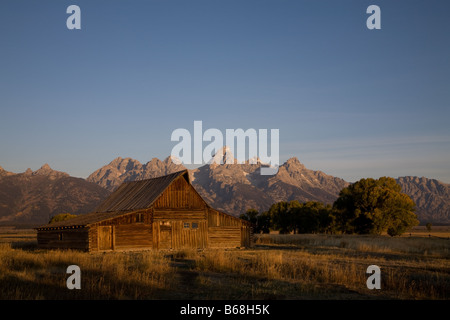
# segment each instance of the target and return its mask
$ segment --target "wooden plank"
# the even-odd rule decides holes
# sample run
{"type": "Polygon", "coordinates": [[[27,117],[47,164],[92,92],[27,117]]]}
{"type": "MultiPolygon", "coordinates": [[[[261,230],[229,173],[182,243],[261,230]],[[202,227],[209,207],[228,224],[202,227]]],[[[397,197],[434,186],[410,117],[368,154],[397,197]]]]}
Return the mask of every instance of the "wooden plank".
{"type": "Polygon", "coordinates": [[[208,226],[210,227],[225,226],[241,226],[244,222],[240,219],[216,210],[214,209],[209,208],[208,211],[208,226]]]}
{"type": "Polygon", "coordinates": [[[158,198],[154,203],[154,207],[158,209],[161,208],[179,208],[177,209],[186,208],[197,208],[202,209],[206,208],[206,203],[199,195],[193,187],[193,186],[186,181],[182,176],[173,181],[170,185],[158,198]]]}
{"type": "Polygon", "coordinates": [[[37,237],[38,247],[41,248],[53,249],[64,248],[62,249],[71,248],[76,249],[87,250],[89,242],[88,240],[89,236],[88,231],[85,227],[81,229],[52,230],[40,231],[38,232],[37,237]]]}
{"type": "Polygon", "coordinates": [[[208,247],[241,247],[241,227],[236,227],[228,226],[226,227],[208,227],[208,247]]]}
{"type": "Polygon", "coordinates": [[[170,225],[160,223],[159,228],[158,247],[160,249],[171,249],[172,247],[172,226],[170,225]]]}
{"type": "Polygon", "coordinates": [[[115,242],[114,249],[128,249],[145,247],[152,248],[153,246],[153,242],[152,229],[151,225],[140,223],[136,223],[128,225],[119,225],[115,226],[114,231],[114,238],[115,242]]]}
{"type": "Polygon", "coordinates": [[[113,248],[113,230],[112,226],[100,226],[98,229],[98,246],[99,250],[112,250],[113,248]]]}
{"type": "Polygon", "coordinates": [[[190,220],[184,220],[182,221],[172,221],[172,240],[173,248],[177,249],[182,248],[203,248],[207,247],[207,226],[206,221],[190,220]],[[197,228],[192,228],[192,223],[197,223],[197,228]],[[184,226],[185,222],[189,224],[189,228],[185,228],[184,226]]]}
{"type": "Polygon", "coordinates": [[[198,219],[205,220],[206,218],[206,211],[204,210],[195,210],[183,209],[173,210],[159,209],[155,209],[153,216],[154,221],[159,220],[168,220],[166,219],[175,220],[185,220],[198,219]]]}

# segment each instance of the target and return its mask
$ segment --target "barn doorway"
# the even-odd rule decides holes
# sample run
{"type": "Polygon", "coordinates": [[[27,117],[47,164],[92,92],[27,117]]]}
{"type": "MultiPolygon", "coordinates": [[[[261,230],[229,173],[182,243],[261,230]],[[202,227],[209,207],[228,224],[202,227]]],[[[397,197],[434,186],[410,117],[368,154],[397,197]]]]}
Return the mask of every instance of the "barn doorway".
{"type": "Polygon", "coordinates": [[[98,242],[99,250],[113,250],[114,239],[113,228],[112,226],[99,226],[98,229],[98,242]]]}
{"type": "Polygon", "coordinates": [[[172,247],[172,226],[170,222],[160,222],[159,231],[159,248],[162,249],[171,249],[172,247]]]}

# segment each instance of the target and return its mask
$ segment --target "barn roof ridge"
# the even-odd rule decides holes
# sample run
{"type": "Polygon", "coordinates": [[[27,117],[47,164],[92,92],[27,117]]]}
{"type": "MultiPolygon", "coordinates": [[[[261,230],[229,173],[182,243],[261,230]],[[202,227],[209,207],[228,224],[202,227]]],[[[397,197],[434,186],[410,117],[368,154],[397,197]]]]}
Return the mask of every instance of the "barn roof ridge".
{"type": "Polygon", "coordinates": [[[130,184],[142,182],[150,180],[154,180],[164,178],[170,176],[175,176],[177,177],[181,175],[186,173],[190,183],[189,171],[188,169],[184,169],[179,171],[164,175],[150,178],[141,179],[126,181],[125,181],[120,184],[130,184]]]}

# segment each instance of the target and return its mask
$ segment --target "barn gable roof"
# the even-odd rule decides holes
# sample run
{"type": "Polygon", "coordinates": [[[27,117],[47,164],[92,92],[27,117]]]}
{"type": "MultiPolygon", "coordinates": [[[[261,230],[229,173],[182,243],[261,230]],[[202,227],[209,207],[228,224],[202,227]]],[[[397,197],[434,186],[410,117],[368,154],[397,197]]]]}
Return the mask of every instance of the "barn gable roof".
{"type": "Polygon", "coordinates": [[[127,182],[124,183],[105,200],[100,206],[96,208],[95,212],[105,212],[128,211],[149,208],[157,199],[170,185],[174,180],[181,176],[182,176],[190,183],[188,170],[183,170],[168,175],[150,179],[127,182]]]}
{"type": "Polygon", "coordinates": [[[80,215],[71,219],[41,226],[35,229],[47,229],[71,227],[77,226],[80,227],[106,220],[131,212],[148,208],[152,205],[165,190],[169,187],[171,183],[181,176],[190,184],[190,180],[188,170],[184,170],[164,176],[143,180],[125,182],[118,187],[103,203],[98,206],[94,212],[80,215]]]}

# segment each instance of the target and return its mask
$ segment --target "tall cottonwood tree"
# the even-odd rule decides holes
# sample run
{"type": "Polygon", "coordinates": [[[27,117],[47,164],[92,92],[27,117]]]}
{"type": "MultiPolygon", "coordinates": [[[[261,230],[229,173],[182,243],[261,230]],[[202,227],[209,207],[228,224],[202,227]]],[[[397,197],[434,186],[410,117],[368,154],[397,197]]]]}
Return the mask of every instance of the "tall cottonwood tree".
{"type": "Polygon", "coordinates": [[[401,234],[411,227],[418,224],[417,217],[415,213],[415,203],[409,196],[401,192],[401,186],[396,183],[395,179],[388,177],[383,177],[378,179],[369,178],[360,180],[343,189],[340,193],[338,198],[334,203],[333,207],[337,225],[340,230],[345,233],[372,234],[380,234],[385,231],[392,236],[401,234]]]}

